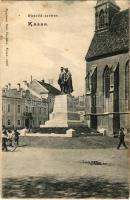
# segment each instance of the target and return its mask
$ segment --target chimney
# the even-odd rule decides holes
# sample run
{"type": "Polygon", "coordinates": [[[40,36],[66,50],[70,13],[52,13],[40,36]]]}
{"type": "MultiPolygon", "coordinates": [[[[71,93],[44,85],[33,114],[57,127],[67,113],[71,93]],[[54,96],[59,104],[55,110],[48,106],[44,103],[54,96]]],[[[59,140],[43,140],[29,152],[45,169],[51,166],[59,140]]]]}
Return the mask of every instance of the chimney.
{"type": "Polygon", "coordinates": [[[48,79],[48,83],[51,85],[53,85],[54,81],[53,79],[48,79]]]}
{"type": "Polygon", "coordinates": [[[23,90],[26,90],[27,88],[27,81],[25,79],[23,82],[23,90]]]}
{"type": "Polygon", "coordinates": [[[11,83],[8,83],[8,89],[11,89],[11,83]]]}
{"type": "Polygon", "coordinates": [[[31,74],[31,82],[29,83],[32,83],[32,79],[33,79],[31,74]]]}
{"type": "Polygon", "coordinates": [[[41,81],[43,84],[45,81],[43,77],[41,81]]]}
{"type": "Polygon", "coordinates": [[[8,85],[5,85],[5,89],[8,90],[8,85]]]}
{"type": "Polygon", "coordinates": [[[16,90],[20,91],[21,87],[20,89],[20,83],[16,84],[18,85],[18,89],[16,90]]]}
{"type": "Polygon", "coordinates": [[[25,80],[23,81],[24,85],[27,85],[27,81],[25,80]]]}

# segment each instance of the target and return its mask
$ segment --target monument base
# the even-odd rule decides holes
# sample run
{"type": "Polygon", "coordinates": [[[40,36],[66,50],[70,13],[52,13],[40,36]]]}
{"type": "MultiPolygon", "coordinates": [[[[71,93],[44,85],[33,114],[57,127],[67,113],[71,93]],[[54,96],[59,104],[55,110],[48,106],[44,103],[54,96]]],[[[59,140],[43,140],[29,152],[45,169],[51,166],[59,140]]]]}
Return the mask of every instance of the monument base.
{"type": "Polygon", "coordinates": [[[47,120],[44,125],[40,125],[40,128],[46,128],[50,129],[61,128],[65,129],[70,127],[72,128],[76,127],[85,126],[80,119],[80,115],[76,110],[76,106],[74,100],[74,98],[70,95],[59,95],[55,97],[54,108],[53,112],[50,114],[48,122],[47,120]]]}

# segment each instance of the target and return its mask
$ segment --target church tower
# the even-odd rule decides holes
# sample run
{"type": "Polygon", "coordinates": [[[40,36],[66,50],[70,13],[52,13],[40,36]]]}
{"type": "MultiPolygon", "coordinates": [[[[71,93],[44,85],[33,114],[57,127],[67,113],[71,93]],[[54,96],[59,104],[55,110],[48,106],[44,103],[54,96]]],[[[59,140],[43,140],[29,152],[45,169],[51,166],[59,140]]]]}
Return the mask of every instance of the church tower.
{"type": "Polygon", "coordinates": [[[101,31],[108,30],[112,20],[113,16],[120,11],[120,7],[116,4],[115,0],[97,0],[97,3],[95,7],[95,31],[98,32],[96,31],[101,31]]]}

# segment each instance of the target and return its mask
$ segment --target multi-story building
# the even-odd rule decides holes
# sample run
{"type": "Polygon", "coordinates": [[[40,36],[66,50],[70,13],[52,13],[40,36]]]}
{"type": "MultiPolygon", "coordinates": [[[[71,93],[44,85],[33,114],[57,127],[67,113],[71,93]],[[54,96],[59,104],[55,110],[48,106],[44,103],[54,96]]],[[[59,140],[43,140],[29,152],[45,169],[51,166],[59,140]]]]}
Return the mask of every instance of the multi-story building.
{"type": "Polygon", "coordinates": [[[19,83],[19,88],[17,89],[12,89],[10,84],[2,90],[2,124],[9,128],[17,127],[18,128],[25,128],[23,127],[31,128],[35,128],[40,127],[40,125],[46,123],[44,122],[48,120],[49,114],[53,109],[54,99],[54,94],[55,92],[60,93],[58,90],[49,84],[45,83],[43,84],[47,87],[45,89],[42,84],[42,82],[33,80],[29,85],[25,80],[25,87],[21,88],[19,83]],[[34,83],[38,83],[38,85],[36,84],[34,83]]]}
{"type": "Polygon", "coordinates": [[[88,124],[92,128],[98,130],[102,128],[106,129],[108,133],[118,133],[120,127],[130,129],[130,125],[129,121],[130,117],[130,82],[129,51],[129,13],[128,9],[120,11],[120,7],[116,4],[115,0],[97,0],[95,8],[95,32],[86,56],[86,106],[86,119],[88,124]]]}
{"type": "Polygon", "coordinates": [[[47,101],[49,106],[49,113],[51,113],[53,111],[55,96],[61,94],[61,92],[56,88],[52,85],[48,83],[47,83],[43,80],[39,81],[35,79],[30,82],[32,83],[30,83],[28,88],[31,93],[34,94],[40,98],[44,98],[48,100],[47,101]]]}

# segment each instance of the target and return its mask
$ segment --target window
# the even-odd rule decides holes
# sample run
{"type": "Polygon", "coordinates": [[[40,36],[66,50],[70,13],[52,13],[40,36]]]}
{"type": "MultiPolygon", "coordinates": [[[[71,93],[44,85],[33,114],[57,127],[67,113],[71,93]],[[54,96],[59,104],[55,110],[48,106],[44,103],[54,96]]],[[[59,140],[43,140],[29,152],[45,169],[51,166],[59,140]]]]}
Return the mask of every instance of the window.
{"type": "Polygon", "coordinates": [[[18,113],[20,113],[21,108],[19,104],[18,107],[18,113]]]}
{"type": "Polygon", "coordinates": [[[8,109],[7,107],[9,113],[10,111],[10,104],[8,104],[8,109]]]}
{"type": "Polygon", "coordinates": [[[20,125],[20,120],[18,120],[17,123],[17,125],[20,125]]]}
{"type": "Polygon", "coordinates": [[[39,108],[39,112],[41,115],[41,108],[39,108]]]}
{"type": "Polygon", "coordinates": [[[97,67],[92,67],[88,73],[86,77],[86,87],[87,91],[91,91],[92,93],[96,93],[97,85],[97,67]]]}
{"type": "Polygon", "coordinates": [[[101,10],[99,16],[99,28],[103,28],[105,24],[105,21],[104,12],[105,11],[101,10]]]}
{"type": "Polygon", "coordinates": [[[91,111],[92,113],[96,113],[96,97],[97,83],[97,67],[93,67],[91,70],[91,111]]]}
{"type": "Polygon", "coordinates": [[[28,106],[26,106],[26,112],[28,112],[28,106]]]}
{"type": "Polygon", "coordinates": [[[104,78],[103,76],[104,85],[103,83],[104,89],[104,96],[107,98],[109,98],[110,92],[110,69],[107,67],[109,66],[107,66],[104,71],[104,78]]]}
{"type": "Polygon", "coordinates": [[[96,25],[96,30],[98,27],[98,12],[95,13],[96,25]]]}
{"type": "Polygon", "coordinates": [[[35,110],[34,106],[33,108],[32,106],[32,112],[34,115],[35,110]]]}
{"type": "Polygon", "coordinates": [[[90,91],[90,73],[89,71],[86,77],[86,87],[87,91],[90,91]]]}
{"type": "Polygon", "coordinates": [[[9,118],[8,121],[8,125],[11,125],[11,122],[9,118]]]}
{"type": "Polygon", "coordinates": [[[91,82],[91,89],[92,93],[96,93],[97,87],[97,68],[95,67],[92,68],[91,82]]]}
{"type": "Polygon", "coordinates": [[[129,62],[127,62],[125,70],[125,99],[126,99],[128,103],[127,104],[127,109],[130,110],[130,85],[129,87],[130,81],[129,83],[130,75],[130,68],[129,70],[130,66],[129,68],[129,62]]]}
{"type": "Polygon", "coordinates": [[[128,100],[129,94],[129,72],[130,74],[129,69],[129,63],[126,64],[125,73],[125,94],[126,100],[128,100]]]}

